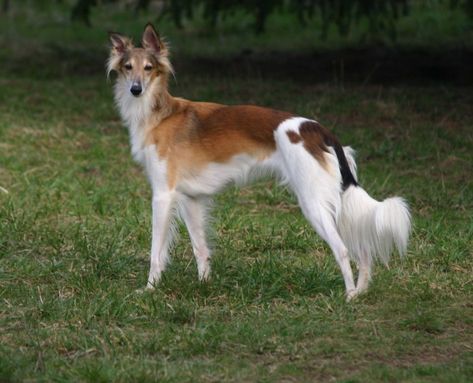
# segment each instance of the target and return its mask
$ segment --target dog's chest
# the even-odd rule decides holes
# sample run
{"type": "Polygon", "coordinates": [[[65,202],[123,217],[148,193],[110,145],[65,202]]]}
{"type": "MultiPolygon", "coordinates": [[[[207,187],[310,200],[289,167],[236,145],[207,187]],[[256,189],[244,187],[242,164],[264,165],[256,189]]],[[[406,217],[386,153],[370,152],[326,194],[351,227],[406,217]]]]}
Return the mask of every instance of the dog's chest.
{"type": "Polygon", "coordinates": [[[151,186],[154,191],[162,191],[168,189],[168,164],[166,160],[159,157],[156,146],[154,145],[150,145],[141,150],[140,155],[142,159],[142,163],[151,186]]]}
{"type": "Polygon", "coordinates": [[[146,147],[146,132],[144,128],[140,126],[141,125],[137,122],[129,125],[129,136],[131,152],[132,156],[134,160],[142,165],[145,165],[146,147]]]}
{"type": "Polygon", "coordinates": [[[144,155],[147,142],[147,125],[151,110],[152,101],[149,96],[146,95],[140,98],[131,97],[128,93],[126,86],[119,82],[116,87],[116,100],[123,120],[128,128],[131,150],[134,160],[143,165],[145,160],[144,155]]]}

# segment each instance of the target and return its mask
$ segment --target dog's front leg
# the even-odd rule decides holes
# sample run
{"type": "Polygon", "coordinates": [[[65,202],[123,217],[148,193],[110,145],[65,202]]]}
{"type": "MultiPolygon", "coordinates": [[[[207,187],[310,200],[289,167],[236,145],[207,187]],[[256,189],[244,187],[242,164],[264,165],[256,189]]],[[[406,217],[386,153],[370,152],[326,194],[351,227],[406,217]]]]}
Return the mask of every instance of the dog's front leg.
{"type": "Polygon", "coordinates": [[[161,274],[164,270],[168,261],[170,243],[172,239],[172,231],[171,224],[174,204],[176,196],[174,191],[167,191],[165,192],[153,192],[152,207],[152,243],[151,250],[150,269],[147,286],[148,290],[154,288],[154,285],[159,281],[161,274]]]}
{"type": "Polygon", "coordinates": [[[199,279],[202,281],[209,279],[210,269],[209,261],[210,255],[210,251],[207,244],[206,237],[206,213],[209,202],[205,197],[197,198],[185,197],[180,202],[180,212],[189,233],[192,244],[194,255],[197,263],[199,279]]]}

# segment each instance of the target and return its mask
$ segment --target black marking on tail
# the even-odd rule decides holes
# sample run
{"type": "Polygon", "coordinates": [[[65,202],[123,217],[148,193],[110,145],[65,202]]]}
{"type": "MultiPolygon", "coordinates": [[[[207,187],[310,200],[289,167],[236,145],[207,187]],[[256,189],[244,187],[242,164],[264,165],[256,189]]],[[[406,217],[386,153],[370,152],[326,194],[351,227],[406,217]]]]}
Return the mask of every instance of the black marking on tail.
{"type": "Polygon", "coordinates": [[[348,187],[352,185],[354,186],[358,186],[358,183],[352,173],[350,168],[342,146],[338,141],[338,140],[331,145],[334,149],[339,163],[340,172],[342,177],[342,190],[345,191],[348,187]]]}
{"type": "Polygon", "coordinates": [[[315,124],[317,125],[317,129],[322,133],[325,145],[333,147],[336,154],[342,179],[342,190],[345,191],[350,185],[357,186],[359,185],[352,173],[347,160],[345,153],[341,144],[335,135],[327,129],[315,121],[306,122],[306,123],[315,124]]]}

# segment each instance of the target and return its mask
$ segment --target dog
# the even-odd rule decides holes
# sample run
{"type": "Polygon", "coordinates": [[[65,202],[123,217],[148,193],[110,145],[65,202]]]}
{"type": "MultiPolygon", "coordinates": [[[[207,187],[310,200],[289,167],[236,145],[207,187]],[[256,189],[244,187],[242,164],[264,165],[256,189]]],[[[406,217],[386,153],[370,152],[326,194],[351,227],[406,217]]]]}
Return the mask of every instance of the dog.
{"type": "Polygon", "coordinates": [[[230,183],[251,179],[253,174],[270,173],[277,175],[295,194],[303,214],[318,234],[329,245],[342,272],[346,290],[346,299],[350,300],[368,288],[373,262],[377,259],[386,264],[395,248],[401,256],[406,252],[411,226],[409,209],[404,199],[398,197],[388,198],[381,202],[371,198],[358,182],[353,150],[349,147],[343,147],[335,136],[315,120],[297,116],[290,113],[252,105],[228,106],[216,103],[196,102],[171,96],[168,90],[168,78],[174,74],[170,60],[168,47],[151,24],[147,24],[142,35],[142,47],[136,47],[130,38],[111,32],[109,36],[111,48],[107,66],[107,77],[112,71],[117,73],[114,96],[124,124],[128,127],[133,158],[143,166],[152,188],[152,237],[150,269],[146,288],[153,289],[159,281],[169,259],[169,248],[172,238],[172,221],[176,207],[189,232],[200,280],[208,280],[210,271],[210,252],[206,239],[206,223],[210,198],[230,183]],[[354,261],[358,268],[358,278],[355,286],[350,260],[354,261]]]}

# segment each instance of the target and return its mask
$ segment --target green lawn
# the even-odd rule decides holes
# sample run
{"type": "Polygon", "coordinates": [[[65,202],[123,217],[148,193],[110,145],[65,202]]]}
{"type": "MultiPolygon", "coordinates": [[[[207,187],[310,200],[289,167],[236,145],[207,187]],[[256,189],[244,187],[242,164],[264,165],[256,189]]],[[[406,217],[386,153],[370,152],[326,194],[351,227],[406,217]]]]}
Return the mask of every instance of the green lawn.
{"type": "MultiPolygon", "coordinates": [[[[406,259],[395,258],[388,269],[377,265],[369,292],[350,304],[345,302],[343,279],[329,250],[304,220],[292,195],[269,180],[247,188],[231,188],[217,198],[214,206],[212,277],[208,283],[199,283],[188,236],[181,226],[181,237],[172,253],[172,261],[158,289],[149,295],[134,293],[146,283],[150,242],[150,191],[143,173],[130,157],[127,134],[113,105],[111,88],[100,68],[86,67],[105,60],[103,32],[79,27],[51,43],[53,27],[26,32],[26,25],[1,27],[5,49],[0,55],[0,320],[0,381],[169,382],[318,382],[471,382],[473,375],[473,89],[445,85],[399,86],[297,83],[246,72],[226,77],[190,72],[178,73],[172,88],[173,94],[193,99],[232,103],[257,103],[317,118],[338,135],[342,142],[357,148],[360,182],[374,197],[383,198],[395,194],[404,196],[411,205],[414,228],[406,259]],[[16,44],[7,41],[9,36],[25,36],[16,44]]],[[[184,44],[185,36],[172,45],[184,44]]]]}

